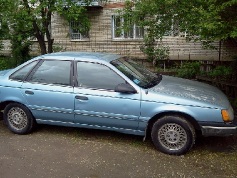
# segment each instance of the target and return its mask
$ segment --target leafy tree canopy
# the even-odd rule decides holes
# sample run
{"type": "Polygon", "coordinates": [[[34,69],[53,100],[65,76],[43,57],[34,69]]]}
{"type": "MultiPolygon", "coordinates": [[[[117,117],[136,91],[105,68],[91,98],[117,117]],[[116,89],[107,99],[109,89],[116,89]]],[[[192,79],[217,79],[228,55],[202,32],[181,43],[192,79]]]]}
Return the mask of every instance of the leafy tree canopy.
{"type": "Polygon", "coordinates": [[[188,34],[191,39],[200,40],[207,44],[216,40],[222,40],[231,39],[237,42],[237,0],[179,0],[135,0],[126,2],[126,7],[123,12],[124,16],[127,16],[132,21],[142,26],[147,28],[148,35],[153,35],[157,39],[161,39],[167,31],[173,30],[170,27],[175,25],[178,26],[179,32],[188,34]]]}
{"type": "MultiPolygon", "coordinates": [[[[1,19],[0,24],[1,24],[0,29],[0,39],[4,37],[5,38],[17,40],[21,42],[24,41],[28,41],[29,43],[29,38],[36,38],[39,44],[42,54],[49,53],[53,52],[53,42],[54,40],[50,32],[50,26],[52,19],[53,13],[58,13],[64,16],[66,20],[80,20],[80,23],[83,24],[83,29],[90,27],[90,23],[86,13],[86,9],[85,6],[79,6],[76,0],[15,0],[17,1],[9,0],[0,0],[0,4],[1,10],[0,15],[1,19]]],[[[85,4],[86,3],[90,4],[92,0],[85,0],[85,4]]],[[[79,26],[77,30],[81,30],[79,26]]]]}

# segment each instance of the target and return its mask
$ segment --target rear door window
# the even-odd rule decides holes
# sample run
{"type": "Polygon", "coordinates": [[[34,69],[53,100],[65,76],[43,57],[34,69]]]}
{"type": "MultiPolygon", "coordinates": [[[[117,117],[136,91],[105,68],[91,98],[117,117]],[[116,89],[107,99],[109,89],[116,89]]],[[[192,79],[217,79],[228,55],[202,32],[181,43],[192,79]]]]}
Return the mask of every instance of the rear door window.
{"type": "Polygon", "coordinates": [[[47,84],[66,85],[71,85],[71,65],[72,65],[71,61],[63,61],[49,60],[45,60],[38,66],[37,66],[29,77],[28,80],[29,82],[47,84]]]}

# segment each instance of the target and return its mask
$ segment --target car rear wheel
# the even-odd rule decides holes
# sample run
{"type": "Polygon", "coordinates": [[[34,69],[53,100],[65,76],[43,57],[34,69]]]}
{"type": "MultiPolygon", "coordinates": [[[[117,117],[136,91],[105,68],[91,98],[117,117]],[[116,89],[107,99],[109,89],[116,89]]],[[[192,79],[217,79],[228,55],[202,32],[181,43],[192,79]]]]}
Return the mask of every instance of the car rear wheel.
{"type": "Polygon", "coordinates": [[[31,132],[35,125],[35,121],[30,111],[24,106],[20,104],[16,103],[10,103],[12,104],[8,104],[4,110],[4,119],[9,129],[10,130],[14,133],[19,134],[26,134],[30,132],[31,132]]]}
{"type": "Polygon", "coordinates": [[[180,155],[184,154],[189,151],[195,142],[195,138],[196,136],[195,131],[192,125],[187,121],[183,118],[178,116],[164,116],[156,121],[153,126],[151,134],[152,140],[156,148],[162,152],[167,154],[176,155],[180,155]]]}

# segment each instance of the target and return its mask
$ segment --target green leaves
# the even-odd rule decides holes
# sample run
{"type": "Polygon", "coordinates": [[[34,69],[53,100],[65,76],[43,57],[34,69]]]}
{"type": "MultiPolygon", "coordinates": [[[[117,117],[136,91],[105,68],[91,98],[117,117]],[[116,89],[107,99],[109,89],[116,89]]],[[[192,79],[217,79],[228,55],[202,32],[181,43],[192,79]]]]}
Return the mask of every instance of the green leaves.
{"type": "MultiPolygon", "coordinates": [[[[82,25],[78,27],[79,32],[88,31],[90,27],[90,23],[85,6],[81,6],[77,4],[79,2],[76,0],[15,0],[17,1],[9,0],[0,0],[1,12],[0,11],[1,22],[0,35],[0,39],[4,37],[13,41],[12,43],[19,42],[19,45],[30,44],[30,39],[34,38],[38,40],[39,46],[42,54],[49,53],[53,52],[53,41],[50,30],[50,26],[52,18],[53,13],[57,13],[62,15],[67,21],[79,21],[82,25]],[[2,30],[3,24],[6,24],[3,29],[2,30]],[[80,28],[83,27],[83,29],[80,28]]],[[[90,4],[93,0],[85,0],[85,4],[90,4]]]]}
{"type": "Polygon", "coordinates": [[[147,28],[148,33],[153,33],[156,39],[162,39],[165,33],[170,30],[170,26],[174,25],[173,24],[172,19],[178,19],[178,28],[180,33],[187,33],[194,39],[203,41],[207,42],[211,42],[215,40],[224,40],[230,38],[237,39],[237,0],[208,0],[204,1],[200,0],[192,0],[194,1],[186,0],[179,1],[175,0],[141,0],[135,2],[131,8],[131,2],[127,2],[126,8],[124,11],[125,15],[128,11],[130,15],[134,22],[138,23],[146,28],[147,28]],[[141,21],[139,20],[141,16],[145,19],[141,21]]]}

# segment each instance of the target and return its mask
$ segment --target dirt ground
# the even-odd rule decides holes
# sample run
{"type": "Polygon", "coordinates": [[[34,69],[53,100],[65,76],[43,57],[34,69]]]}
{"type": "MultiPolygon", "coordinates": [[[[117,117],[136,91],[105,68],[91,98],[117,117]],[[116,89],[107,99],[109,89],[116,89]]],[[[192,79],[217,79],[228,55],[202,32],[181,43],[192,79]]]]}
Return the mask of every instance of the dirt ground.
{"type": "Polygon", "coordinates": [[[237,177],[237,136],[225,137],[217,137],[199,138],[195,145],[189,153],[183,156],[174,156],[166,155],[156,150],[149,139],[143,143],[142,137],[121,134],[113,132],[105,131],[60,127],[43,125],[38,127],[36,131],[28,135],[16,135],[10,132],[0,119],[0,177],[5,178],[23,178],[32,177],[36,178],[40,177],[61,178],[131,178],[151,178],[180,177],[184,178],[189,177],[195,178],[212,177],[218,178],[233,177],[237,177]]]}

